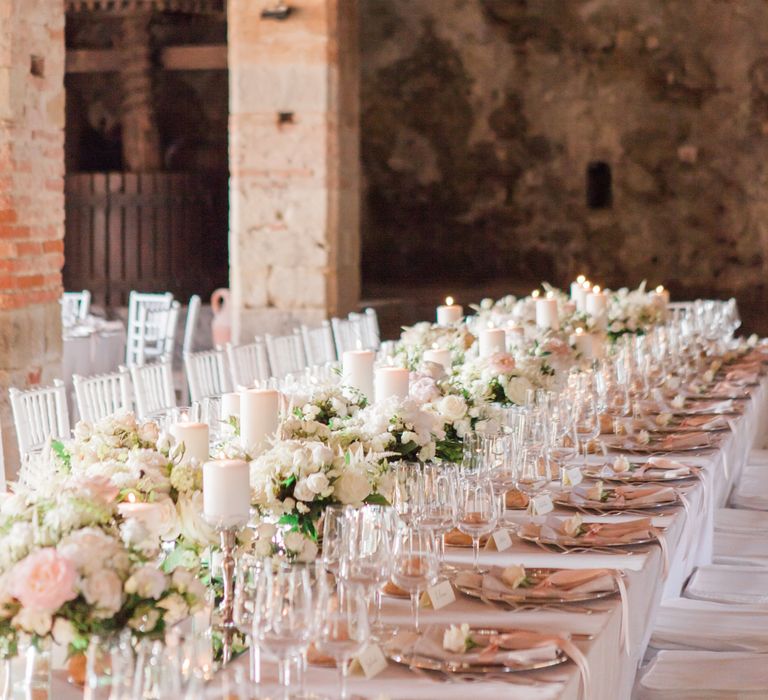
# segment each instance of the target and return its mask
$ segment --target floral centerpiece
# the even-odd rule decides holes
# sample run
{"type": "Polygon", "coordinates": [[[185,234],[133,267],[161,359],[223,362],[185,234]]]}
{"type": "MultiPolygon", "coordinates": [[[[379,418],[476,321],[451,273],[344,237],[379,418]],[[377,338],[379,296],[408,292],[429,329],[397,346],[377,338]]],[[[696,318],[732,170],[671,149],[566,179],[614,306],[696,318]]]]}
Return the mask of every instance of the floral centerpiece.
{"type": "Polygon", "coordinates": [[[37,645],[49,639],[68,647],[70,653],[83,652],[92,634],[107,635],[129,627],[138,635],[156,635],[198,609],[204,603],[205,589],[193,572],[181,567],[164,573],[157,564],[157,553],[139,549],[131,545],[131,524],[121,523],[117,508],[118,488],[103,477],[70,477],[60,482],[55,496],[42,496],[21,487],[17,493],[6,496],[0,509],[0,652],[7,657],[15,656],[23,639],[37,645]]]}
{"type": "MultiPolygon", "coordinates": [[[[622,288],[616,291],[609,292],[609,300],[607,316],[607,335],[613,341],[626,334],[644,334],[664,320],[664,309],[655,304],[650,293],[646,292],[646,283],[644,280],[637,289],[622,288]]],[[[590,326],[595,322],[590,319],[590,326]]]]}
{"type": "Polygon", "coordinates": [[[440,325],[428,322],[421,322],[409,327],[404,327],[399,341],[397,345],[397,354],[408,368],[415,368],[420,364],[424,351],[431,349],[445,349],[450,350],[455,362],[462,360],[466,351],[470,348],[475,341],[475,337],[468,328],[466,323],[462,321],[449,325],[440,325]]]}

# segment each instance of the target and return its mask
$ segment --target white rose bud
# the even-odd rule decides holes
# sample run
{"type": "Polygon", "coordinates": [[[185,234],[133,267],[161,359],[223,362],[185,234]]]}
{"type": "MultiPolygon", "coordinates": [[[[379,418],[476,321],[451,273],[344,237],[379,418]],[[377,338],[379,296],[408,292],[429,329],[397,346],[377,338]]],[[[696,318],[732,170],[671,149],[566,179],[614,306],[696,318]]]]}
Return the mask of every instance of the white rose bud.
{"type": "Polygon", "coordinates": [[[526,576],[525,568],[521,565],[513,565],[508,567],[507,567],[502,571],[501,578],[504,583],[509,587],[514,589],[520,586],[521,583],[525,580],[526,576]]]}

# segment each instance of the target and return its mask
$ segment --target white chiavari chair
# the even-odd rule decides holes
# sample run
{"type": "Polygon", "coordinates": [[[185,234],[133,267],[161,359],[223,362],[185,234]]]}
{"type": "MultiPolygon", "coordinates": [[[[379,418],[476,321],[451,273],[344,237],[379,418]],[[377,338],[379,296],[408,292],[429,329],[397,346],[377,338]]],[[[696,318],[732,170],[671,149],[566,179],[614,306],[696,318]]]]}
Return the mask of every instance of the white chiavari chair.
{"type": "Polygon", "coordinates": [[[65,326],[71,326],[78,322],[84,321],[88,316],[91,300],[91,294],[87,289],[80,292],[64,292],[61,299],[62,315],[62,321],[65,326]]]}
{"type": "MultiPolygon", "coordinates": [[[[188,305],[182,345],[182,358],[188,353],[194,352],[194,338],[199,318],[201,307],[201,299],[199,295],[195,294],[190,297],[188,305]]],[[[190,402],[189,391],[189,383],[185,379],[183,370],[180,377],[179,373],[175,373],[175,387],[180,390],[182,404],[186,405],[190,402]]]]}
{"type": "Polygon", "coordinates": [[[293,333],[283,336],[274,336],[266,333],[264,337],[272,376],[280,379],[288,375],[302,372],[307,365],[300,332],[296,329],[293,333]]]}
{"type": "Polygon", "coordinates": [[[270,379],[270,371],[266,346],[263,339],[257,338],[255,342],[238,346],[228,343],[226,347],[229,369],[232,381],[232,386],[236,389],[240,387],[253,387],[256,382],[262,382],[270,379]]]}
{"type": "Polygon", "coordinates": [[[146,418],[152,414],[177,407],[173,383],[173,378],[170,358],[150,364],[130,367],[130,372],[133,385],[137,416],[141,419],[146,418]]]}
{"type": "Polygon", "coordinates": [[[768,670],[764,655],[747,652],[726,652],[661,650],[642,672],[632,696],[636,700],[741,700],[765,698],[768,685],[768,670]]]}
{"type": "Polygon", "coordinates": [[[362,322],[360,314],[350,314],[350,318],[344,319],[334,317],[330,320],[333,331],[334,341],[338,358],[343,358],[343,353],[347,351],[364,349],[362,330],[362,322]]]}
{"type": "Polygon", "coordinates": [[[184,353],[184,363],[191,401],[199,401],[203,398],[213,396],[219,396],[230,391],[232,386],[226,364],[226,356],[224,350],[219,349],[194,353],[184,353]]]}
{"type": "Polygon", "coordinates": [[[378,316],[376,310],[370,307],[366,307],[361,315],[361,321],[363,340],[365,348],[378,351],[381,345],[381,337],[378,316]]]}
{"type": "Polygon", "coordinates": [[[329,321],[323,321],[319,327],[315,328],[311,328],[305,325],[300,328],[306,360],[308,365],[313,366],[319,366],[336,361],[337,357],[334,343],[333,332],[329,321]]]}
{"type": "Polygon", "coordinates": [[[132,409],[131,394],[130,373],[124,367],[117,372],[86,377],[78,375],[73,375],[73,383],[78,411],[80,419],[90,422],[95,422],[121,411],[128,411],[132,409]]]}
{"type": "Polygon", "coordinates": [[[11,388],[9,391],[20,456],[23,459],[32,452],[43,447],[50,438],[58,439],[70,437],[70,425],[65,384],[57,378],[51,386],[26,390],[11,388]]]}
{"type": "Polygon", "coordinates": [[[129,298],[126,351],[126,366],[142,365],[148,361],[168,356],[172,353],[178,315],[178,303],[174,303],[172,293],[158,294],[150,294],[131,291],[129,298]]]}

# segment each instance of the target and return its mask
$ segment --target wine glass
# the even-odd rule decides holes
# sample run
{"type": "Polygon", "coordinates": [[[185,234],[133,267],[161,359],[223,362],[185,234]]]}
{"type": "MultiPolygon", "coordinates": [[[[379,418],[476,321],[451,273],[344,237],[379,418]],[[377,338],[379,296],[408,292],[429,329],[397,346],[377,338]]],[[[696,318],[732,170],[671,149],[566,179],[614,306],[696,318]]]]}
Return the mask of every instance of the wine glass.
{"type": "Polygon", "coordinates": [[[590,442],[596,439],[600,433],[600,424],[599,415],[594,395],[590,393],[582,392],[574,406],[574,418],[573,427],[577,456],[579,451],[579,446],[582,445],[584,450],[584,465],[587,463],[590,442]]]}
{"type": "Polygon", "coordinates": [[[317,615],[318,625],[316,643],[319,650],[333,658],[336,662],[339,674],[339,697],[343,700],[349,697],[347,687],[349,661],[363,649],[370,635],[367,604],[360,586],[352,586],[342,580],[326,580],[318,585],[318,596],[317,615]]]}
{"type": "Polygon", "coordinates": [[[313,591],[311,586],[308,566],[282,562],[265,566],[263,580],[260,585],[265,586],[264,614],[254,626],[254,633],[257,637],[261,649],[273,654],[278,660],[279,668],[279,681],[286,699],[290,694],[291,684],[290,666],[293,659],[302,655],[309,645],[314,627],[313,591]]]}
{"type": "Polygon", "coordinates": [[[423,477],[420,464],[415,463],[401,462],[396,465],[394,473],[393,505],[402,521],[408,525],[414,525],[421,516],[423,497],[423,477]]]}
{"type": "Polygon", "coordinates": [[[484,573],[479,567],[479,558],[480,538],[485,535],[489,535],[496,527],[498,519],[498,501],[495,495],[491,479],[471,477],[463,477],[459,483],[459,502],[457,526],[460,532],[471,536],[473,545],[473,561],[475,573],[484,573]]]}
{"type": "Polygon", "coordinates": [[[453,465],[425,465],[423,472],[423,485],[424,489],[423,500],[422,516],[419,522],[419,527],[431,533],[435,539],[440,567],[443,568],[445,547],[443,537],[455,527],[458,515],[457,488],[457,468],[453,465]]]}
{"type": "MultiPolygon", "coordinates": [[[[234,604],[233,614],[235,623],[240,631],[248,637],[249,651],[249,676],[252,683],[259,685],[261,664],[260,651],[253,634],[254,627],[258,625],[260,620],[264,613],[264,596],[266,588],[263,584],[265,560],[254,556],[243,555],[238,559],[235,583],[234,604]]],[[[267,562],[267,567],[272,564],[267,562]]]]}
{"type": "Polygon", "coordinates": [[[346,516],[348,506],[335,505],[326,507],[323,517],[323,534],[321,559],[326,570],[334,574],[338,572],[343,544],[343,523],[346,516]]]}
{"type": "Polygon", "coordinates": [[[392,580],[400,588],[410,593],[414,629],[419,632],[419,597],[421,593],[437,581],[439,566],[433,540],[430,533],[412,527],[404,526],[396,533],[393,555],[392,580]]]}

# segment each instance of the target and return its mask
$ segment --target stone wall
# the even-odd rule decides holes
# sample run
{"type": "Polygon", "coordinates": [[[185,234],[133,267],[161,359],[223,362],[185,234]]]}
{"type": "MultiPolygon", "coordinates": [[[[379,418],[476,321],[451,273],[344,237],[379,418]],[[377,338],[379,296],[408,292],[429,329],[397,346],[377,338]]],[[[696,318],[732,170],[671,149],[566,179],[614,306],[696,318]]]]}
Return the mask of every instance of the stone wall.
{"type": "Polygon", "coordinates": [[[367,188],[364,202],[363,265],[365,281],[434,279],[457,274],[481,284],[491,278],[566,281],[583,270],[602,283],[664,282],[680,293],[740,294],[741,301],[765,294],[768,255],[768,5],[761,0],[429,0],[362,0],[362,156],[367,188]]]}
{"type": "Polygon", "coordinates": [[[64,47],[64,24],[63,3],[53,3],[46,0],[0,0],[0,414],[7,473],[16,472],[17,453],[7,395],[7,386],[23,387],[48,382],[58,375],[61,350],[61,329],[58,299],[61,292],[61,269],[63,262],[63,205],[64,47]]]}
{"type": "Polygon", "coordinates": [[[230,0],[228,9],[230,100],[230,279],[235,311],[234,336],[246,342],[256,333],[283,332],[298,322],[316,323],[329,316],[353,310],[359,297],[358,60],[357,0],[307,0],[291,3],[296,11],[283,21],[261,19],[262,4],[245,0],[230,0]]]}

